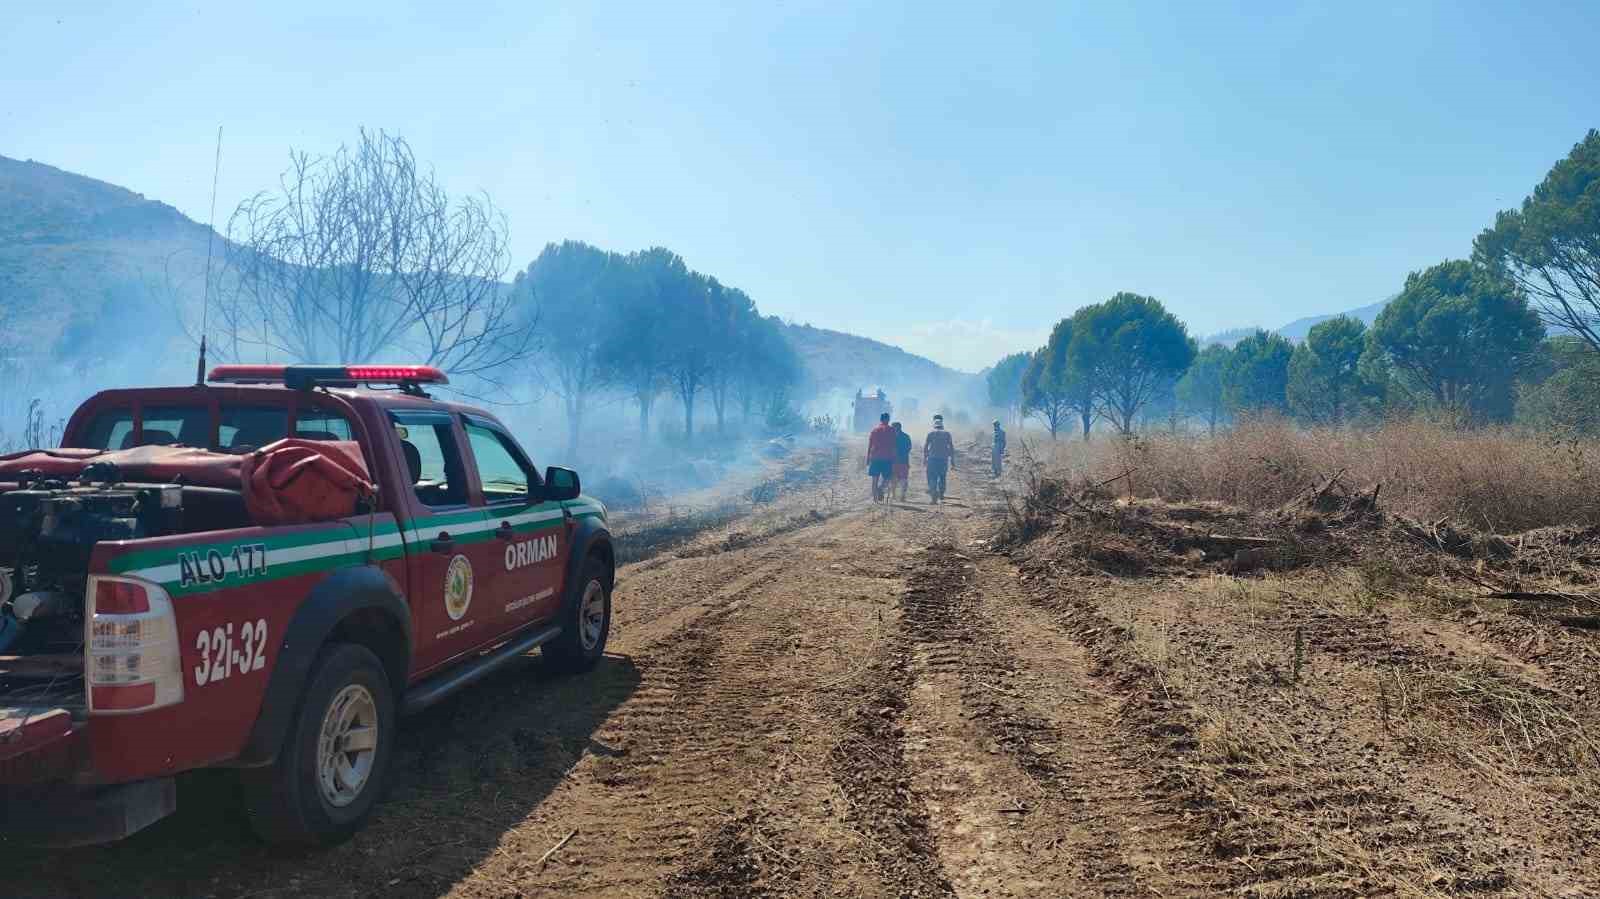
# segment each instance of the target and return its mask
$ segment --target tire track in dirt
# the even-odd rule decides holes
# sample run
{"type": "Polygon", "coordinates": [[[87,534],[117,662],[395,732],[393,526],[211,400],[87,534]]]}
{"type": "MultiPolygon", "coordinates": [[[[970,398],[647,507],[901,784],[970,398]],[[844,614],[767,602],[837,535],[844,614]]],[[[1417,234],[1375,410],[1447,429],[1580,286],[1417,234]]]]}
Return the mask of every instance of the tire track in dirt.
{"type": "MultiPolygon", "coordinates": [[[[1112,723],[1115,700],[1091,688],[1082,651],[1014,591],[1015,571],[993,559],[971,559],[947,542],[929,549],[930,576],[941,588],[907,594],[906,623],[923,659],[929,744],[918,756],[941,807],[936,813],[946,862],[963,894],[997,891],[1007,895],[1212,895],[1217,887],[1205,877],[1214,867],[1194,829],[1143,774],[1143,755],[1123,740],[1112,723]]],[[[978,527],[961,528],[966,536],[982,532],[978,527]]]]}
{"type": "Polygon", "coordinates": [[[1598,886],[1591,867],[1577,860],[1592,854],[1596,845],[1595,801],[1560,786],[1559,776],[1575,764],[1571,752],[1593,758],[1594,745],[1583,740],[1581,728],[1593,725],[1593,713],[1554,689],[1546,671],[1498,654],[1463,633],[1452,633],[1449,619],[1413,618],[1405,607],[1359,615],[1339,614],[1302,597],[1286,597],[1268,631],[1280,645],[1290,645],[1295,631],[1302,629],[1308,667],[1316,670],[1300,691],[1337,694],[1337,685],[1376,681],[1383,726],[1377,737],[1384,742],[1412,747],[1396,763],[1378,768],[1362,755],[1371,748],[1372,733],[1331,733],[1319,755],[1338,759],[1334,766],[1299,779],[1268,768],[1258,774],[1261,795],[1286,814],[1349,833],[1368,851],[1420,851],[1447,876],[1440,882],[1455,892],[1506,889],[1592,895],[1598,886]],[[1448,683],[1476,700],[1464,706],[1474,717],[1452,722],[1453,727],[1487,736],[1488,748],[1469,738],[1457,747],[1431,735],[1419,742],[1410,729],[1410,711],[1396,707],[1391,731],[1389,705],[1410,706],[1404,695],[1422,685],[1448,683]],[[1544,733],[1550,744],[1517,743],[1517,723],[1498,716],[1516,713],[1522,702],[1543,710],[1572,731],[1544,733]],[[1370,802],[1374,781],[1419,813],[1412,818],[1390,819],[1370,802]],[[1424,764],[1405,758],[1428,750],[1455,759],[1451,764],[1424,764]],[[1488,833],[1520,834],[1517,844],[1481,839],[1488,833]],[[1497,781],[1492,800],[1484,803],[1480,779],[1497,781]],[[1517,783],[1505,777],[1504,769],[1528,777],[1529,783],[1517,783]],[[1492,760],[1476,755],[1486,747],[1494,753],[1492,760]]]}
{"type": "Polygon", "coordinates": [[[791,565],[772,589],[767,614],[805,622],[787,659],[775,658],[761,679],[775,689],[763,736],[779,746],[740,813],[726,822],[671,881],[668,896],[949,896],[909,781],[901,745],[904,730],[897,718],[904,710],[910,675],[904,645],[893,637],[898,618],[893,602],[879,601],[875,617],[859,615],[872,593],[898,593],[904,541],[884,526],[880,509],[859,512],[841,526],[792,545],[791,565]],[[878,559],[876,569],[849,562],[851,556],[878,559]],[[827,596],[846,600],[830,606],[827,596]]]}
{"type": "Polygon", "coordinates": [[[769,612],[806,620],[806,634],[820,644],[853,647],[855,652],[774,662],[767,681],[784,691],[764,725],[775,728],[767,737],[783,745],[770,771],[748,793],[749,803],[728,820],[672,879],[667,896],[950,896],[954,892],[945,874],[906,749],[906,727],[916,675],[915,643],[902,630],[905,596],[916,591],[921,555],[908,562],[908,535],[922,540],[912,517],[873,506],[791,548],[791,566],[770,594],[782,606],[769,612]],[[875,618],[862,619],[860,602],[873,592],[899,594],[901,602],[879,604],[875,618]],[[831,609],[814,598],[833,594],[855,601],[831,609]],[[902,572],[911,572],[912,583],[901,588],[902,572]]]}
{"type": "MultiPolygon", "coordinates": [[[[1199,665],[1211,672],[1186,688],[1193,703],[1228,709],[1237,705],[1230,692],[1257,690],[1255,732],[1265,731],[1274,749],[1264,753],[1240,727],[1222,785],[1256,814],[1280,820],[1332,847],[1328,855],[1364,862],[1376,883],[1390,878],[1440,891],[1592,895],[1597,890],[1592,868],[1582,862],[1595,848],[1594,801],[1573,788],[1573,754],[1594,752],[1584,735],[1585,709],[1552,690],[1546,672],[1500,655],[1451,628],[1452,622],[1401,604],[1381,610],[1332,606],[1314,593],[1280,590],[1274,604],[1244,625],[1211,609],[1171,623],[1167,637],[1199,651],[1199,665]],[[1302,645],[1305,677],[1240,659],[1302,645]],[[1522,713],[1567,730],[1518,732],[1522,713]]],[[[1302,876],[1340,882],[1350,866],[1285,850],[1285,856],[1262,869],[1275,874],[1299,864],[1302,876]]]]}
{"type": "MultiPolygon", "coordinates": [[[[1057,635],[1076,643],[1100,686],[1119,706],[1108,735],[1085,744],[1099,751],[1095,766],[1137,786],[1138,805],[1126,805],[1115,824],[1120,839],[1143,841],[1152,831],[1166,838],[1131,856],[1188,868],[1187,888],[1201,893],[1234,892],[1252,896],[1364,895],[1374,891],[1498,891],[1508,886],[1505,871],[1452,822],[1433,818],[1365,766],[1347,768],[1342,762],[1362,757],[1312,756],[1267,747],[1239,747],[1227,727],[1199,713],[1182,687],[1154,668],[1134,643],[1133,619],[1124,627],[1108,619],[1103,597],[1109,590],[1132,614],[1151,588],[1131,581],[1063,577],[1051,558],[1028,559],[1029,585],[1013,588],[1046,624],[1023,625],[1022,630],[1057,635]],[[1135,815],[1141,810],[1166,824],[1153,830],[1135,815]],[[1184,833],[1200,852],[1173,844],[1184,833]]],[[[1413,650],[1393,644],[1381,622],[1359,620],[1346,629],[1318,620],[1306,633],[1317,650],[1334,657],[1372,657],[1400,667],[1413,662],[1413,650]]],[[[1232,640],[1259,644],[1263,636],[1240,633],[1206,639],[1184,631],[1177,638],[1186,652],[1199,649],[1197,668],[1225,671],[1239,660],[1206,654],[1232,640]]],[[[998,616],[1017,619],[1019,606],[991,602],[998,616]]],[[[1063,653],[1053,650],[1032,660],[1045,664],[1063,653]]],[[[999,558],[983,563],[1011,568],[999,558]]],[[[1177,892],[1171,883],[1159,892],[1177,892]]]]}
{"type": "Polygon", "coordinates": [[[541,885],[572,895],[650,894],[707,836],[706,829],[732,808],[750,773],[761,770],[767,748],[751,739],[769,695],[746,676],[793,637],[794,620],[770,615],[750,604],[771,578],[771,564],[760,566],[699,605],[703,610],[657,641],[635,660],[645,675],[637,693],[603,729],[598,741],[623,747],[623,753],[598,758],[588,774],[598,786],[580,827],[586,830],[584,867],[541,885]]]}
{"type": "MultiPolygon", "coordinates": [[[[694,560],[692,577],[673,577],[669,569],[632,588],[651,593],[643,626],[624,626],[617,648],[629,652],[643,677],[637,690],[595,734],[596,751],[579,762],[544,806],[552,812],[518,830],[511,859],[525,859],[538,844],[576,828],[581,832],[556,861],[537,871],[524,866],[473,880],[570,895],[673,896],[886,895],[881,889],[855,889],[863,883],[894,881],[868,873],[842,878],[830,869],[845,866],[860,847],[843,823],[842,805],[821,814],[831,796],[815,791],[816,782],[828,782],[821,763],[839,737],[839,707],[850,698],[822,687],[843,680],[883,642],[881,617],[840,614],[862,608],[892,608],[893,579],[871,578],[833,566],[838,542],[872,554],[891,551],[866,514],[839,520],[822,535],[802,528],[758,548],[694,560]],[[662,590],[707,591],[703,598],[679,604],[661,596],[662,590]],[[783,803],[772,797],[805,792],[805,801],[783,803]]],[[[496,893],[476,887],[460,891],[468,895],[496,893]]]]}
{"type": "Polygon", "coordinates": [[[686,565],[677,571],[670,567],[641,578],[624,580],[629,572],[619,572],[614,629],[619,649],[632,650],[645,649],[673,636],[684,624],[738,600],[741,596],[758,587],[782,569],[787,561],[782,549],[763,549],[732,554],[713,565],[686,565]]]}
{"type": "MultiPolygon", "coordinates": [[[[904,634],[897,633],[867,668],[864,678],[870,689],[849,712],[844,723],[844,734],[830,757],[830,773],[842,789],[848,805],[847,816],[867,835],[877,869],[883,874],[891,895],[928,897],[956,895],[954,889],[942,868],[925,801],[914,787],[905,744],[907,711],[915,677],[912,645],[904,634]]],[[[901,604],[903,609],[914,607],[920,594],[931,588],[918,573],[909,585],[901,604]]]]}
{"type": "MultiPolygon", "coordinates": [[[[1100,686],[1119,700],[1118,729],[1144,757],[1154,801],[1166,808],[1186,810],[1199,825],[1215,862],[1209,882],[1213,889],[1257,897],[1366,895],[1375,892],[1426,893],[1499,892],[1509,884],[1493,853],[1483,851],[1452,822],[1436,819],[1373,774],[1360,755],[1311,755],[1290,747],[1241,745],[1225,720],[1218,722],[1197,710],[1184,688],[1156,669],[1135,643],[1134,609],[1173,600],[1152,595],[1157,585],[1125,579],[1068,576],[1050,555],[1017,554],[1030,581],[1024,595],[1032,606],[1054,620],[1056,630],[1080,645],[1100,686]],[[1101,597],[1110,592],[1130,617],[1126,626],[1112,622],[1101,597]]],[[[1313,646],[1333,657],[1373,657],[1401,667],[1413,661],[1412,649],[1394,644],[1380,622],[1356,621],[1348,629],[1322,623],[1309,629],[1313,646]]],[[[1232,678],[1231,640],[1265,647],[1260,633],[1199,634],[1181,630],[1176,636],[1198,676],[1232,678]]],[[[1254,715],[1278,713],[1257,708],[1254,715]]],[[[1248,702],[1235,694],[1225,700],[1248,702]]]]}
{"type": "MultiPolygon", "coordinates": [[[[1130,630],[1109,620],[1076,586],[1057,584],[1034,599],[1057,618],[1064,631],[1085,646],[1104,684],[1123,698],[1122,721],[1151,748],[1151,764],[1173,805],[1192,809],[1207,820],[1213,853],[1230,867],[1225,888],[1251,896],[1341,896],[1379,891],[1496,892],[1508,886],[1504,871],[1472,849],[1461,832],[1429,817],[1412,803],[1373,779],[1367,770],[1305,770],[1267,756],[1204,758],[1197,754],[1207,723],[1199,719],[1181,694],[1132,649],[1130,630]]],[[[1370,645],[1371,634],[1353,638],[1356,645],[1370,645]]]]}
{"type": "Polygon", "coordinates": [[[1057,824],[1064,814],[1054,782],[1056,773],[1043,759],[1055,747],[1049,725],[1015,707],[1001,709],[996,700],[1008,702],[1015,660],[1000,657],[972,617],[970,566],[948,541],[929,547],[916,581],[925,587],[907,593],[904,625],[919,667],[913,706],[916,717],[911,752],[917,771],[916,782],[927,797],[944,864],[961,895],[975,895],[991,890],[1005,896],[1036,895],[1050,888],[1077,893],[1069,884],[1082,884],[1072,875],[1057,824]]]}

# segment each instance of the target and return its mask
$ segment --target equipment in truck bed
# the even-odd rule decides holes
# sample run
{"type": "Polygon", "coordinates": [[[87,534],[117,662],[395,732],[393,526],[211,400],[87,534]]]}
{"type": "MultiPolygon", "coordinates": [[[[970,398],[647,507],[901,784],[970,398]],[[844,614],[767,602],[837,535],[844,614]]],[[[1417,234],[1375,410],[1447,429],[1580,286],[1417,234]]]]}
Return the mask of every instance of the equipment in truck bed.
{"type": "MultiPolygon", "coordinates": [[[[112,484],[129,483],[221,488],[241,491],[253,522],[265,526],[334,520],[354,513],[360,498],[374,491],[359,445],[352,442],[320,441],[287,438],[242,456],[194,448],[153,445],[114,451],[71,449],[30,451],[0,457],[0,491],[7,482],[18,484],[57,480],[112,484]]],[[[105,535],[100,539],[130,539],[131,535],[105,535]]],[[[0,535],[6,524],[0,520],[0,535]]]]}
{"type": "MultiPolygon", "coordinates": [[[[285,438],[244,456],[191,448],[149,445],[128,450],[98,452],[83,450],[30,451],[0,458],[0,652],[75,652],[81,644],[83,579],[94,547],[100,541],[129,540],[255,525],[271,526],[329,521],[355,514],[363,497],[374,494],[358,444],[285,438]]],[[[0,664],[0,684],[11,681],[0,664]]]]}

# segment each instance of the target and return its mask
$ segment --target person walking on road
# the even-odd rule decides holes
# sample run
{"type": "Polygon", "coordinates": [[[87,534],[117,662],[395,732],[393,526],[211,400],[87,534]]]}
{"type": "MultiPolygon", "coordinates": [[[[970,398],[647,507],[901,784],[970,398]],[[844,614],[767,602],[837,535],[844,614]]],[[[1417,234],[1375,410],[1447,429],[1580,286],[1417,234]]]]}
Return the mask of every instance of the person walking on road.
{"type": "Polygon", "coordinates": [[[998,478],[1001,474],[1006,445],[1006,434],[999,420],[993,420],[992,477],[998,478]]]}
{"type": "Polygon", "coordinates": [[[879,418],[879,424],[869,433],[867,451],[868,473],[872,480],[872,492],[874,501],[884,501],[885,493],[892,480],[894,463],[896,456],[896,443],[895,430],[889,425],[890,414],[882,413],[879,418]]]}
{"type": "Polygon", "coordinates": [[[891,489],[891,495],[894,487],[898,487],[900,500],[906,502],[908,489],[910,456],[915,442],[903,429],[901,422],[893,422],[892,427],[896,435],[896,455],[893,470],[893,485],[891,489]]]}
{"type": "Polygon", "coordinates": [[[948,471],[955,461],[956,453],[952,435],[944,429],[943,415],[934,415],[933,420],[933,430],[929,432],[925,440],[924,455],[929,493],[932,502],[936,504],[941,502],[945,494],[948,471]]]}

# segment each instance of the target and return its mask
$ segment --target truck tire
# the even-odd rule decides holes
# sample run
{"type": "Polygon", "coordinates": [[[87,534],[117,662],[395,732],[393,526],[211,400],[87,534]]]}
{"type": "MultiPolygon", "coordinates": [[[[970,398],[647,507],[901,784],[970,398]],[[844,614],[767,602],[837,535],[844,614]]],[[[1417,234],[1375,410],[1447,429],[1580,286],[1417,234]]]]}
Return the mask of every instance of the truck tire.
{"type": "Polygon", "coordinates": [[[612,610],[611,597],[611,573],[599,557],[589,556],[582,567],[575,600],[563,609],[559,621],[561,633],[542,647],[541,656],[547,668],[560,673],[576,673],[591,670],[602,656],[608,636],[612,610]]]}
{"type": "Polygon", "coordinates": [[[391,682],[376,654],[359,644],[337,643],[324,647],[312,667],[297,713],[275,762],[264,768],[241,771],[247,817],[255,833],[266,842],[297,844],[333,844],[346,839],[366,823],[386,786],[398,718],[391,682]]]}

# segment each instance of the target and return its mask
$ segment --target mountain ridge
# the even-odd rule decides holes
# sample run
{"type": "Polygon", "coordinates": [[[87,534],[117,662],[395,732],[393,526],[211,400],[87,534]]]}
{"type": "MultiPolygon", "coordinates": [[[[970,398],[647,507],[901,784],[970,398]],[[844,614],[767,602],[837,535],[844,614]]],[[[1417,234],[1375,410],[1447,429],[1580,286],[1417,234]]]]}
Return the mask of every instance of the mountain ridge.
{"type": "MultiPolygon", "coordinates": [[[[181,322],[200,305],[208,229],[169,205],[122,186],[32,160],[20,160],[0,155],[0,300],[21,313],[13,334],[35,354],[59,360],[73,358],[88,366],[103,360],[105,348],[127,343],[129,334],[152,338],[157,346],[182,344],[185,368],[192,352],[181,322]]],[[[970,388],[976,377],[871,338],[805,324],[786,323],[785,332],[806,364],[807,381],[820,390],[851,390],[880,384],[970,388]]],[[[146,377],[166,371],[158,366],[144,366],[146,377]]]]}
{"type": "MultiPolygon", "coordinates": [[[[1379,302],[1335,313],[1310,315],[1300,318],[1274,329],[1260,329],[1281,335],[1297,343],[1304,340],[1313,326],[1343,315],[1358,319],[1370,327],[1381,312],[1395,297],[1390,297],[1379,302]]],[[[1259,329],[1254,327],[1242,327],[1223,330],[1198,338],[1202,346],[1218,344],[1230,347],[1259,329]]]]}

